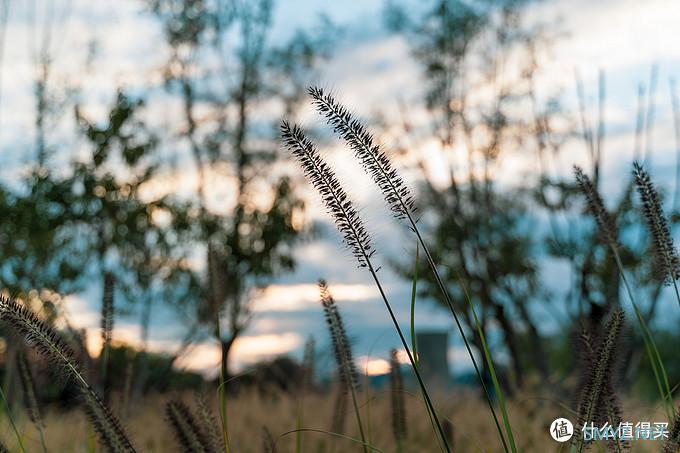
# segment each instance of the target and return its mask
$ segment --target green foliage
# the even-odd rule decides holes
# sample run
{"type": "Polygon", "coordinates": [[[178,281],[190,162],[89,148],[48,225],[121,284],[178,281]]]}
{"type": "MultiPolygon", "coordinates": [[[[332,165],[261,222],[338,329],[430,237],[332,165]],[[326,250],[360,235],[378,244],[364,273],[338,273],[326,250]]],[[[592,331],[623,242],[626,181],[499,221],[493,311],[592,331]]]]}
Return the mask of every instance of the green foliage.
{"type": "MultiPolygon", "coordinates": [[[[443,0],[428,3],[425,13],[401,24],[400,31],[408,36],[413,55],[420,65],[426,81],[426,93],[423,100],[429,113],[428,134],[436,137],[447,178],[435,178],[427,158],[416,155],[416,169],[421,184],[418,202],[421,219],[420,228],[432,251],[433,261],[439,264],[441,277],[431,272],[420,273],[419,293],[448,306],[439,284],[440,279],[456,301],[466,297],[458,282],[461,277],[469,289],[469,296],[480,317],[477,326],[468,306],[461,302],[452,307],[471,333],[481,328],[481,336],[473,335],[474,346],[482,351],[482,338],[491,322],[496,322],[502,334],[503,345],[510,355],[511,379],[500,379],[522,387],[526,375],[536,371],[545,378],[548,372],[543,351],[543,342],[529,307],[531,302],[545,296],[540,286],[537,259],[540,238],[535,235],[530,193],[524,186],[500,186],[495,177],[504,154],[532,149],[537,144],[532,136],[535,119],[525,113],[536,109],[533,87],[536,54],[546,41],[542,33],[523,24],[521,20],[523,2],[466,2],[443,0]],[[510,59],[520,70],[497,78],[497,68],[510,59]],[[531,348],[519,348],[519,337],[524,329],[530,333],[531,348]],[[481,89],[490,89],[491,96],[478,96],[481,89]]],[[[396,262],[393,267],[405,278],[412,279],[411,267],[406,262],[396,262]]],[[[394,3],[390,14],[394,15],[398,4],[394,3]]],[[[483,373],[489,377],[488,366],[483,373]]]]}

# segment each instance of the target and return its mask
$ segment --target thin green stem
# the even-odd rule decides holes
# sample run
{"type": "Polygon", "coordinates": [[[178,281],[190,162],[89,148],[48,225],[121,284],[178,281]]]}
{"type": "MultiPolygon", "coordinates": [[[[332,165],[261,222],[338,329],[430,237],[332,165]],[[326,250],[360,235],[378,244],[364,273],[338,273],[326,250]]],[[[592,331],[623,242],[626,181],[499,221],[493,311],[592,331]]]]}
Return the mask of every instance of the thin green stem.
{"type": "MultiPolygon", "coordinates": [[[[447,453],[451,452],[444,433],[431,400],[410,349],[401,329],[394,313],[381,284],[377,276],[377,272],[373,266],[371,260],[371,255],[366,249],[360,235],[355,226],[351,222],[347,225],[356,241],[356,246],[372,276],[387,310],[409,359],[412,365],[421,390],[425,398],[428,409],[432,411],[433,417],[436,424],[435,430],[441,438],[444,446],[447,453]]],[[[334,188],[333,182],[329,180],[328,176],[312,159],[311,161],[315,168],[316,172],[328,189],[334,200],[342,216],[347,219],[351,218],[345,205],[334,188]]]]}
{"type": "Polygon", "coordinates": [[[360,413],[359,408],[358,401],[356,395],[356,391],[352,382],[350,380],[349,386],[352,400],[355,412],[355,414],[362,442],[363,449],[365,453],[368,453],[366,440],[360,413]]]}
{"type": "Polygon", "coordinates": [[[282,438],[286,436],[294,433],[298,431],[306,432],[319,433],[344,439],[349,440],[353,442],[361,444],[365,447],[379,453],[385,453],[378,448],[374,446],[361,441],[361,440],[342,434],[319,429],[304,428],[299,430],[293,430],[285,432],[280,435],[275,442],[275,444],[282,438]]]}
{"type": "Polygon", "coordinates": [[[674,418],[675,410],[672,403],[672,395],[668,378],[665,368],[657,347],[645,322],[638,307],[624,270],[617,247],[610,243],[610,247],[612,251],[626,291],[632,305],[638,321],[642,329],[643,337],[648,357],[652,366],[662,398],[666,407],[667,414],[670,418],[674,418]],[[660,381],[659,372],[664,381],[660,381]],[[658,361],[655,366],[654,360],[658,361]]]}
{"type": "Polygon", "coordinates": [[[450,453],[451,451],[442,428],[430,397],[411,351],[399,325],[395,315],[374,269],[369,259],[367,259],[367,265],[387,309],[391,319],[395,327],[412,366],[422,393],[424,397],[427,408],[432,412],[432,416],[435,422],[436,430],[441,438],[445,451],[450,453]]]}
{"type": "MultiPolygon", "coordinates": [[[[432,271],[440,291],[444,296],[448,307],[450,310],[463,341],[476,373],[484,392],[488,406],[492,414],[498,433],[503,445],[504,451],[508,452],[508,446],[493,405],[491,397],[471,348],[458,317],[453,306],[452,299],[440,276],[435,263],[424,240],[421,235],[412,216],[408,213],[408,219],[425,253],[428,264],[432,271]]],[[[509,438],[513,453],[517,452],[516,448],[512,439],[512,433],[510,428],[509,438]]],[[[481,327],[475,313],[475,320],[478,331],[481,331],[481,327]]],[[[474,308],[468,296],[468,302],[474,313],[474,308]]],[[[505,420],[506,429],[510,426],[509,421],[505,420]]],[[[462,281],[460,282],[467,296],[467,293],[462,281]]],[[[490,353],[486,360],[491,362],[490,353]]],[[[489,370],[493,369],[492,362],[489,370]]]]}
{"type": "Polygon", "coordinates": [[[42,427],[39,423],[36,423],[36,427],[39,433],[40,440],[43,453],[48,453],[45,440],[44,431],[42,427]]]}
{"type": "Polygon", "coordinates": [[[13,431],[17,439],[18,444],[22,452],[26,453],[26,450],[22,441],[21,436],[14,421],[9,404],[1,387],[0,388],[0,396],[6,409],[8,418],[13,431]]]}
{"type": "MultiPolygon", "coordinates": [[[[337,119],[342,122],[346,130],[350,131],[357,141],[364,149],[366,155],[372,159],[373,163],[378,171],[389,185],[389,190],[394,198],[400,206],[401,213],[405,216],[416,235],[426,255],[428,263],[435,277],[438,286],[445,299],[465,344],[466,348],[474,367],[479,380],[484,390],[488,405],[491,411],[505,451],[507,452],[508,448],[495,412],[491,398],[461,325],[457,315],[454,309],[452,300],[438,272],[437,268],[413,218],[409,204],[405,202],[398,187],[395,186],[392,174],[386,170],[384,165],[378,157],[373,149],[362,140],[356,130],[356,125],[349,122],[343,115],[337,114],[337,108],[322,98],[319,98],[319,102],[325,104],[329,111],[336,111],[337,119]]],[[[513,444],[513,453],[516,453],[516,449],[513,444]]],[[[446,445],[446,440],[444,436],[443,440],[446,445]]]]}
{"type": "Polygon", "coordinates": [[[411,293],[410,316],[410,330],[412,345],[412,349],[415,361],[417,366],[419,359],[417,349],[416,335],[415,328],[415,310],[417,295],[417,282],[418,278],[419,258],[419,243],[416,243],[416,254],[412,284],[411,293]]]}

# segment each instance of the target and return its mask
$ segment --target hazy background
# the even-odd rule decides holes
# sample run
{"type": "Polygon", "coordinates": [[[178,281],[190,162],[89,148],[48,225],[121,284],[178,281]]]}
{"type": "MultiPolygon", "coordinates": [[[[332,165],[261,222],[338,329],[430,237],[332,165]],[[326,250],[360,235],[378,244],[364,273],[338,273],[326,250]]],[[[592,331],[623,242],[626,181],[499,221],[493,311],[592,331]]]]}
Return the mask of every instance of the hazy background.
{"type": "MultiPolygon", "coordinates": [[[[51,151],[49,169],[57,174],[72,160],[88,152],[88,144],[75,133],[74,104],[89,118],[104,118],[118,88],[146,99],[141,117],[160,139],[157,151],[163,164],[146,189],[159,194],[173,193],[189,198],[195,195],[196,173],[188,147],[174,139],[182,128],[182,104],[164,88],[163,69],[170,52],[160,23],[144,2],[129,0],[114,2],[46,0],[27,2],[3,2],[0,71],[0,179],[9,187],[19,187],[22,176],[35,160],[36,126],[35,84],[41,52],[48,52],[51,63],[47,87],[55,106],[44,138],[51,151]]],[[[559,96],[563,112],[578,126],[577,73],[583,83],[586,116],[597,117],[598,74],[602,71],[606,80],[605,137],[602,158],[602,190],[609,196],[619,192],[633,156],[639,86],[652,87],[653,125],[645,140],[648,166],[662,187],[672,191],[676,155],[668,79],[680,75],[680,32],[677,27],[680,5],[672,1],[579,1],[546,0],[525,6],[524,23],[541,24],[555,37],[536,75],[536,90],[542,100],[559,96]]],[[[388,150],[406,146],[413,152],[428,156],[434,179],[448,177],[437,173],[438,144],[423,132],[405,144],[399,140],[399,125],[406,111],[415,128],[424,127],[424,74],[409,47],[408,37],[387,30],[384,20],[386,1],[340,2],[290,1],[275,1],[268,42],[275,44],[289,40],[299,28],[319,31],[324,17],[334,25],[328,60],[302,76],[301,83],[326,86],[377,130],[388,150]]],[[[326,278],[347,319],[357,358],[370,374],[387,372],[388,351],[398,343],[369,275],[356,267],[314,194],[301,185],[301,192],[308,203],[305,219],[318,223],[319,237],[306,239],[293,253],[298,261],[295,271],[276,277],[253,304],[254,319],[233,346],[232,364],[237,369],[280,354],[300,355],[307,336],[314,335],[322,345],[327,341],[316,281],[326,278]]],[[[382,199],[339,142],[322,130],[315,133],[350,189],[374,235],[383,269],[379,272],[405,327],[408,322],[410,282],[395,275],[387,261],[412,257],[415,243],[406,229],[389,220],[382,199]]],[[[568,290],[570,268],[561,260],[539,256],[541,279],[553,295],[531,309],[540,331],[548,335],[567,319],[560,295],[568,290]]],[[[72,326],[88,329],[91,352],[99,353],[99,309],[102,285],[93,283],[63,299],[63,311],[72,326]]],[[[149,334],[150,350],[175,352],[190,324],[174,307],[155,302],[149,334]]],[[[501,187],[522,185],[538,172],[534,154],[508,152],[493,169],[493,178],[501,187]]],[[[206,333],[184,352],[177,365],[213,375],[220,361],[219,347],[206,333]]],[[[568,176],[573,164],[587,165],[587,148],[577,134],[566,140],[550,171],[568,176]]],[[[117,317],[113,337],[117,341],[139,345],[141,333],[139,307],[128,303],[117,317]]],[[[448,314],[425,297],[418,300],[419,329],[449,329],[452,323],[448,314]]],[[[230,187],[215,174],[209,176],[210,204],[215,209],[230,202],[230,187]]],[[[468,363],[456,334],[450,334],[450,364],[454,373],[468,371],[468,363]]],[[[275,121],[286,113],[261,101],[254,107],[259,122],[275,121]]],[[[323,123],[307,103],[295,116],[306,126],[318,131],[323,123]]],[[[536,209],[529,226],[539,234],[547,233],[546,214],[536,209]]],[[[410,16],[420,14],[426,6],[416,1],[400,3],[410,16]]],[[[197,270],[204,267],[200,248],[190,255],[197,270]]],[[[407,172],[414,187],[418,185],[418,172],[407,172]]],[[[661,305],[675,303],[662,297],[661,305]]]]}

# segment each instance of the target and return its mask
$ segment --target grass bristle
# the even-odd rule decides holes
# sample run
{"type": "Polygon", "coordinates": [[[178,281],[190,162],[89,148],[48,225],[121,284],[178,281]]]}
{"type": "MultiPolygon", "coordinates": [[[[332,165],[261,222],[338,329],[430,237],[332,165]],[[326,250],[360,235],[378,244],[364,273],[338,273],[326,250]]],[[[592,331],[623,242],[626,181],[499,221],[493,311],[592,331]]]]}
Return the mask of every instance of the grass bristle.
{"type": "Polygon", "coordinates": [[[671,232],[668,223],[664,214],[660,197],[652,182],[649,174],[639,162],[633,162],[633,177],[642,203],[643,213],[651,239],[654,252],[657,270],[661,281],[669,285],[680,277],[680,259],[675,248],[671,232]]]}
{"type": "Polygon", "coordinates": [[[586,196],[587,206],[588,210],[598,225],[600,234],[605,242],[611,247],[616,248],[618,243],[618,233],[615,220],[605,207],[602,198],[590,179],[579,166],[574,166],[574,172],[576,181],[581,191],[586,196]]]}
{"type": "Polygon", "coordinates": [[[676,415],[671,425],[668,438],[664,446],[663,453],[677,453],[680,449],[680,408],[676,411],[676,415]]]}
{"type": "Polygon", "coordinates": [[[210,407],[208,401],[204,392],[197,392],[196,397],[196,403],[200,420],[205,430],[206,436],[211,448],[215,451],[220,451],[222,443],[221,436],[218,430],[218,424],[216,416],[210,407]]]}
{"type": "Polygon", "coordinates": [[[353,360],[353,356],[349,340],[344,325],[343,321],[336,304],[331,294],[325,281],[321,280],[319,283],[320,294],[326,320],[331,338],[334,353],[339,377],[342,385],[347,389],[357,389],[359,383],[357,370],[353,360]]]}
{"type": "Polygon", "coordinates": [[[409,217],[414,209],[414,199],[409,189],[392,164],[389,158],[381,147],[376,142],[373,136],[360,121],[355,118],[348,109],[337,102],[332,95],[317,87],[309,87],[308,92],[319,113],[326,117],[327,121],[352,150],[364,169],[375,181],[394,215],[401,219],[409,217]]]}
{"type": "MultiPolygon", "coordinates": [[[[584,364],[587,368],[583,369],[582,386],[577,411],[578,417],[577,426],[593,423],[597,426],[601,426],[605,422],[609,422],[613,426],[617,426],[621,419],[621,410],[614,389],[617,368],[614,364],[621,345],[621,337],[625,324],[625,316],[623,310],[617,309],[610,316],[604,328],[602,336],[595,345],[592,337],[587,335],[582,336],[584,364]]],[[[577,440],[579,453],[588,447],[581,437],[577,440]]],[[[625,447],[618,440],[615,445],[619,450],[625,447]]]]}
{"type": "Polygon", "coordinates": [[[183,451],[189,451],[193,453],[217,453],[211,447],[209,440],[204,431],[200,428],[187,405],[181,401],[175,400],[171,400],[166,405],[166,415],[169,422],[178,441],[182,447],[183,451]]]}
{"type": "MultiPolygon", "coordinates": [[[[364,452],[368,453],[368,450],[357,395],[357,390],[359,386],[358,372],[354,363],[351,347],[344,325],[343,321],[338,309],[325,281],[320,279],[319,284],[320,296],[329,330],[339,375],[340,381],[340,391],[344,393],[348,392],[351,397],[357,424],[361,437],[364,452]]],[[[344,403],[338,400],[338,404],[344,404],[344,403]]]]}
{"type": "Polygon", "coordinates": [[[285,120],[281,125],[283,143],[300,164],[305,174],[314,188],[318,191],[327,210],[332,217],[346,244],[358,261],[361,268],[368,265],[367,261],[373,254],[371,239],[357,211],[336,176],[333,170],[320,156],[315,146],[305,135],[301,128],[296,125],[290,126],[285,120]]]}
{"type": "Polygon", "coordinates": [[[33,423],[39,431],[44,427],[42,416],[39,406],[37,396],[37,392],[32,370],[24,352],[20,350],[16,357],[16,367],[20,380],[23,393],[24,406],[27,414],[32,423],[33,423]]]}
{"type": "Polygon", "coordinates": [[[133,452],[135,451],[132,445],[129,441],[120,422],[105,403],[101,399],[91,388],[81,388],[81,396],[86,414],[96,433],[100,442],[106,449],[109,453],[116,453],[133,452]]]}
{"type": "Polygon", "coordinates": [[[65,377],[74,381],[79,388],[85,410],[98,435],[100,443],[110,452],[115,453],[135,451],[119,420],[113,414],[83,377],[75,360],[73,351],[68,347],[57,332],[24,306],[12,299],[0,295],[0,319],[12,328],[27,344],[31,345],[65,377]]]}

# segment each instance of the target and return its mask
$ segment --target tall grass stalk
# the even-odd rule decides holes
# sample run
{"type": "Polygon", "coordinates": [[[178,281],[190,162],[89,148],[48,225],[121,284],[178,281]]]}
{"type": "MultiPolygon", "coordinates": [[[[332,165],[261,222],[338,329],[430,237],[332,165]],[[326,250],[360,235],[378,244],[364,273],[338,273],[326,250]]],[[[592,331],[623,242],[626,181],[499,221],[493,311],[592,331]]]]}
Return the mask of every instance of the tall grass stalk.
{"type": "Polygon", "coordinates": [[[217,429],[218,424],[207,400],[206,395],[202,392],[198,392],[195,399],[198,410],[199,419],[205,431],[206,437],[210,447],[215,452],[222,450],[222,442],[220,434],[217,429]]]}
{"type": "Polygon", "coordinates": [[[392,349],[390,357],[390,379],[391,401],[392,429],[398,452],[403,452],[403,443],[406,438],[407,430],[404,395],[404,387],[397,350],[392,349]]]}
{"type": "MultiPolygon", "coordinates": [[[[458,276],[459,282],[462,288],[470,310],[472,314],[478,334],[482,343],[482,347],[484,356],[494,387],[496,393],[504,424],[505,430],[513,452],[517,452],[512,429],[510,424],[505,402],[505,398],[496,373],[495,368],[490,351],[487,345],[486,338],[483,331],[471,298],[466,285],[460,276],[458,276]]],[[[505,438],[503,440],[505,447],[505,438]]]]}
{"type": "MultiPolygon", "coordinates": [[[[590,419],[600,425],[604,420],[612,426],[618,426],[622,421],[622,412],[614,386],[615,382],[619,377],[615,374],[621,370],[616,363],[616,358],[609,364],[604,364],[605,356],[618,356],[618,345],[622,329],[618,328],[619,332],[611,338],[617,350],[616,352],[602,352],[602,348],[607,343],[603,341],[596,345],[594,336],[585,330],[581,335],[579,343],[581,376],[577,388],[581,390],[578,400],[576,416],[580,419],[586,418],[582,416],[583,410],[589,403],[589,397],[592,391],[597,369],[601,367],[607,368],[599,392],[600,396],[595,405],[597,416],[590,419]]],[[[611,336],[613,332],[613,323],[621,310],[617,309],[609,318],[609,323],[605,329],[606,335],[611,336]]],[[[628,444],[617,437],[615,446],[617,453],[621,453],[628,444]]],[[[576,451],[575,445],[573,451],[576,451]]],[[[581,440],[577,439],[577,443],[581,440]]]]}
{"type": "Polygon", "coordinates": [[[416,242],[416,250],[414,268],[411,291],[410,310],[410,332],[412,344],[412,350],[417,367],[419,359],[417,348],[415,322],[415,311],[417,295],[417,285],[419,265],[419,244],[416,242]]]}
{"type": "Polygon", "coordinates": [[[209,438],[196,421],[188,406],[181,401],[177,400],[171,400],[166,405],[166,416],[178,440],[184,451],[189,451],[193,453],[216,453],[212,448],[209,438]]]}
{"type": "MultiPolygon", "coordinates": [[[[330,432],[340,433],[344,432],[347,407],[347,391],[343,387],[343,385],[339,385],[337,389],[333,405],[330,427],[330,432]]],[[[333,444],[332,451],[334,448],[333,444]]]]}
{"type": "Polygon", "coordinates": [[[435,423],[434,429],[443,443],[445,451],[450,452],[435,409],[407,342],[400,327],[387,296],[377,275],[377,271],[371,260],[374,253],[369,235],[362,221],[353,205],[330,166],[320,157],[314,145],[297,125],[292,127],[285,121],[281,125],[283,142],[300,164],[313,187],[319,192],[328,211],[334,219],[336,226],[343,236],[345,242],[359,263],[359,267],[367,268],[375,283],[397,333],[412,365],[421,391],[425,399],[427,408],[432,412],[435,423]]]}
{"type": "Polygon", "coordinates": [[[26,450],[22,440],[22,438],[18,430],[12,415],[10,406],[6,398],[1,386],[0,387],[0,399],[2,399],[3,404],[5,408],[7,417],[8,417],[12,430],[17,440],[18,445],[22,452],[26,453],[26,450]]]}
{"type": "Polygon", "coordinates": [[[350,394],[361,439],[364,446],[364,452],[368,453],[366,447],[367,443],[357,397],[358,378],[358,374],[353,360],[353,356],[342,318],[325,281],[320,280],[319,284],[320,296],[329,330],[341,384],[350,394]]]}
{"type": "MultiPolygon", "coordinates": [[[[297,419],[296,424],[298,429],[302,428],[304,421],[305,398],[307,393],[311,390],[314,377],[314,366],[315,344],[314,338],[310,336],[305,345],[303,360],[303,379],[300,388],[300,392],[298,398],[297,419]]],[[[301,453],[303,448],[302,433],[300,430],[296,435],[296,453],[301,453]]]]}
{"type": "MultiPolygon", "coordinates": [[[[440,275],[435,262],[417,225],[414,213],[414,199],[410,191],[384,151],[374,142],[373,137],[360,122],[353,117],[348,109],[339,104],[333,97],[317,87],[310,87],[308,91],[320,113],[325,116],[328,122],[352,150],[364,169],[373,179],[381,191],[386,202],[397,219],[406,220],[410,228],[415,234],[422,248],[437,285],[453,317],[474,367],[479,381],[482,387],[505,451],[509,450],[497,417],[490,394],[487,388],[476,360],[454,307],[452,299],[440,275]]],[[[503,414],[506,431],[513,453],[517,452],[513,439],[511,426],[507,418],[507,414],[503,414]]]]}
{"type": "MultiPolygon", "coordinates": [[[[578,425],[582,426],[597,419],[598,422],[603,418],[614,424],[614,420],[610,420],[614,411],[609,409],[606,400],[610,391],[616,352],[625,320],[624,312],[619,309],[612,313],[604,329],[605,335],[595,353],[591,357],[591,362],[579,402],[578,419],[578,425]]],[[[578,453],[582,452],[586,445],[582,437],[577,438],[578,453]]],[[[622,447],[617,439],[617,449],[622,447]]]]}
{"type": "Polygon", "coordinates": [[[663,453],[677,453],[678,450],[680,450],[680,409],[679,409],[675,418],[672,422],[668,438],[665,443],[663,453]]]}
{"type": "Polygon", "coordinates": [[[0,320],[4,322],[20,335],[26,342],[33,345],[38,352],[67,377],[73,380],[79,389],[86,415],[97,433],[100,443],[110,452],[115,453],[124,452],[131,453],[135,450],[120,422],[84,378],[74,360],[74,353],[63,341],[57,332],[25,307],[12,299],[0,297],[0,320]]]}
{"type": "Polygon", "coordinates": [[[658,388],[668,416],[672,418],[675,410],[672,404],[672,394],[666,370],[655,342],[640,311],[631,287],[628,281],[620,256],[617,235],[617,229],[614,220],[604,206],[603,200],[586,174],[576,165],[574,169],[576,180],[582,192],[586,197],[588,209],[598,226],[601,237],[612,253],[627,295],[632,306],[638,323],[641,329],[646,352],[654,373],[658,388]]]}
{"type": "Polygon", "coordinates": [[[36,389],[32,371],[24,353],[20,350],[16,357],[16,362],[18,373],[22,387],[25,407],[29,418],[34,425],[39,434],[42,449],[44,453],[47,453],[47,449],[44,434],[44,424],[38,402],[36,389]]]}
{"type": "Polygon", "coordinates": [[[680,261],[667,220],[664,215],[660,197],[653,184],[649,174],[639,162],[633,162],[633,176],[643,207],[643,211],[655,256],[657,271],[662,282],[668,285],[673,285],[677,302],[680,307],[680,293],[678,289],[677,280],[680,276],[680,261]]]}

